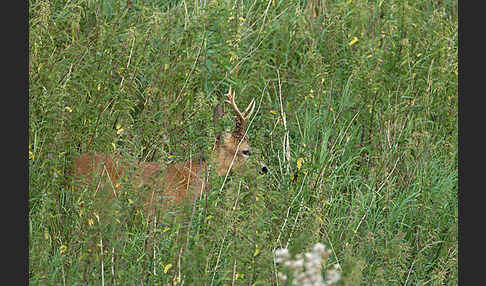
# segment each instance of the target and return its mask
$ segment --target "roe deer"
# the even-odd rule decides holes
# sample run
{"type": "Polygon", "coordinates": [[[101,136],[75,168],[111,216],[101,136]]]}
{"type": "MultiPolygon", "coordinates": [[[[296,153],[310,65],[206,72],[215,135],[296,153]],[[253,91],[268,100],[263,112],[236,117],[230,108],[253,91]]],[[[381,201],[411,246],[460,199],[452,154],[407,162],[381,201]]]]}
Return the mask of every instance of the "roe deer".
{"type": "MultiPolygon", "coordinates": [[[[155,211],[157,206],[164,205],[174,205],[182,203],[186,199],[192,200],[202,195],[203,192],[208,190],[207,182],[205,177],[208,170],[208,163],[205,159],[199,158],[173,165],[167,165],[157,162],[129,162],[120,156],[85,153],[74,158],[74,176],[75,182],[83,184],[92,183],[94,178],[97,186],[95,192],[108,191],[107,200],[118,196],[118,191],[124,182],[122,178],[128,174],[133,176],[131,182],[138,193],[146,211],[155,211]]],[[[211,162],[215,163],[215,169],[218,175],[224,175],[232,169],[236,170],[244,165],[251,153],[248,137],[245,133],[245,126],[254,110],[255,104],[254,98],[242,113],[235,103],[235,98],[230,86],[225,102],[231,106],[236,115],[236,125],[234,130],[222,137],[218,137],[211,162]]],[[[215,108],[215,120],[223,114],[221,109],[215,108]]]]}

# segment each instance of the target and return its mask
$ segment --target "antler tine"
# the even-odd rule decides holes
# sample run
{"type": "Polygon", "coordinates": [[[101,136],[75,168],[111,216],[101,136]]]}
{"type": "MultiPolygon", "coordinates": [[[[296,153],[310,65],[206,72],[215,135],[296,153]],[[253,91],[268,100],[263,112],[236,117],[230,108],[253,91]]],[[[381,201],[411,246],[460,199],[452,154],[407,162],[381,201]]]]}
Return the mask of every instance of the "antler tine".
{"type": "Polygon", "coordinates": [[[228,93],[227,92],[226,97],[229,99],[224,101],[231,105],[238,117],[244,121],[245,121],[244,113],[242,114],[237,106],[235,102],[234,95],[235,94],[234,91],[232,92],[231,88],[231,84],[228,93]]]}
{"type": "Polygon", "coordinates": [[[231,105],[237,116],[235,129],[233,133],[233,137],[234,136],[237,138],[244,136],[245,126],[250,117],[254,110],[255,106],[255,101],[253,98],[243,113],[240,111],[236,104],[235,100],[235,96],[234,90],[232,93],[231,86],[230,84],[229,92],[225,96],[229,99],[224,101],[231,105]]]}
{"type": "Polygon", "coordinates": [[[244,119],[246,121],[250,118],[253,112],[255,107],[255,103],[254,98],[253,98],[250,103],[247,107],[243,113],[244,119]],[[250,108],[251,106],[251,109],[249,113],[248,112],[248,116],[247,113],[250,108]]]}
{"type": "Polygon", "coordinates": [[[229,90],[226,96],[229,99],[224,101],[231,105],[238,117],[240,117],[243,121],[247,121],[249,119],[253,112],[255,107],[255,103],[254,98],[252,99],[250,103],[247,107],[244,112],[241,112],[237,106],[236,102],[235,101],[234,90],[232,93],[232,89],[230,84],[229,90]],[[250,110],[249,114],[246,113],[250,110]]]}

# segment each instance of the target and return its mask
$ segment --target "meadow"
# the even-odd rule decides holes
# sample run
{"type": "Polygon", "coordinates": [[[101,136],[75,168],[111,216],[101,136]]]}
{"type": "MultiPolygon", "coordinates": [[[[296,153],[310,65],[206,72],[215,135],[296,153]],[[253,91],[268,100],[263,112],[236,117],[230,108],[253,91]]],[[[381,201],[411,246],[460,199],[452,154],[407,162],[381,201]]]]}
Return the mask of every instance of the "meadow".
{"type": "Polygon", "coordinates": [[[309,251],[317,243],[323,243],[331,253],[322,268],[329,269],[337,264],[342,278],[337,285],[458,285],[458,146],[457,142],[458,28],[457,1],[377,0],[257,0],[239,1],[189,0],[65,1],[29,0],[29,222],[29,285],[286,285],[278,280],[278,272],[290,274],[274,261],[276,249],[287,248],[292,255],[309,251]],[[223,178],[210,173],[211,190],[207,196],[167,214],[158,221],[154,232],[137,204],[137,195],[129,188],[123,189],[120,198],[101,208],[88,189],[74,190],[70,173],[72,157],[84,152],[117,153],[134,160],[178,162],[210,153],[219,132],[233,127],[233,116],[229,113],[214,127],[212,119],[213,107],[222,100],[231,83],[240,106],[246,106],[255,97],[256,109],[247,130],[254,151],[246,171],[223,178]],[[260,161],[265,163],[271,172],[263,175],[256,170],[260,161]],[[150,252],[144,244],[150,234],[156,243],[150,252]]]}

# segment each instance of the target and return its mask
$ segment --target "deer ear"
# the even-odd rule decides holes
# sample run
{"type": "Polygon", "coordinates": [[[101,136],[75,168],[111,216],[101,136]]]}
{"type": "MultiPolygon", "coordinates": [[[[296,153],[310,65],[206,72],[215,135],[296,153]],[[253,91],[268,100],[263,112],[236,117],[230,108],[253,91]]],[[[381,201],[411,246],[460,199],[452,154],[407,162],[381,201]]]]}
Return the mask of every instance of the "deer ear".
{"type": "Polygon", "coordinates": [[[213,124],[216,126],[218,122],[218,119],[223,117],[224,113],[222,104],[220,103],[218,103],[214,109],[213,112],[213,124]]]}
{"type": "MultiPolygon", "coordinates": [[[[220,103],[219,102],[213,110],[213,122],[214,128],[218,129],[218,123],[219,119],[223,117],[224,113],[223,109],[223,105],[220,103]]],[[[219,143],[221,139],[221,134],[219,131],[216,135],[216,138],[219,143]]]]}

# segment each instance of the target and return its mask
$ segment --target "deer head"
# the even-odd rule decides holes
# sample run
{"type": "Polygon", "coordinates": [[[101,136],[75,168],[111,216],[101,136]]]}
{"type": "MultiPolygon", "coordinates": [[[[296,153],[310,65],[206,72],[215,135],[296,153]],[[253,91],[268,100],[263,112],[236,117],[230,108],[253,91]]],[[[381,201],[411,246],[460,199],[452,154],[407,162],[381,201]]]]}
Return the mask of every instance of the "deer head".
{"type": "MultiPolygon", "coordinates": [[[[219,139],[216,148],[216,158],[213,157],[213,162],[217,162],[216,171],[219,175],[225,175],[230,169],[237,170],[245,163],[251,154],[251,150],[248,138],[246,134],[246,124],[254,111],[255,105],[254,98],[243,112],[240,111],[235,101],[235,95],[230,86],[228,93],[226,95],[227,100],[224,101],[229,104],[235,113],[235,128],[232,132],[228,132],[224,137],[219,139]]],[[[216,113],[218,109],[215,109],[215,117],[218,116],[216,113]]]]}

